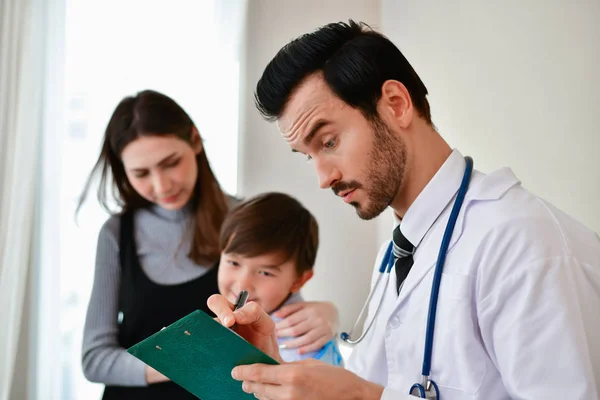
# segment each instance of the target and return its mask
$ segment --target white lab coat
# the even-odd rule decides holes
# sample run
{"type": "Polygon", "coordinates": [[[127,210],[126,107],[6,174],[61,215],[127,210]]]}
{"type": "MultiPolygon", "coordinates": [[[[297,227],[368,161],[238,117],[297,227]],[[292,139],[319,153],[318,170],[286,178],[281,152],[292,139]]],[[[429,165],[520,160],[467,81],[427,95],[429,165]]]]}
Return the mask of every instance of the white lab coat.
{"type": "MultiPolygon", "coordinates": [[[[442,400],[467,399],[488,400],[511,399],[600,399],[600,241],[597,235],[561,211],[525,190],[509,168],[486,175],[475,171],[452,237],[442,277],[435,328],[431,377],[438,385],[442,400]]],[[[398,297],[394,270],[384,294],[382,281],[369,306],[368,322],[372,317],[378,302],[383,297],[381,308],[369,333],[355,348],[347,367],[363,378],[385,386],[383,400],[409,399],[408,392],[413,383],[421,382],[426,322],[434,267],[442,237],[465,167],[465,161],[458,151],[454,152],[415,201],[402,220],[402,232],[417,247],[414,264],[398,297]]],[[[387,243],[381,247],[374,269],[374,281],[387,243]]]]}

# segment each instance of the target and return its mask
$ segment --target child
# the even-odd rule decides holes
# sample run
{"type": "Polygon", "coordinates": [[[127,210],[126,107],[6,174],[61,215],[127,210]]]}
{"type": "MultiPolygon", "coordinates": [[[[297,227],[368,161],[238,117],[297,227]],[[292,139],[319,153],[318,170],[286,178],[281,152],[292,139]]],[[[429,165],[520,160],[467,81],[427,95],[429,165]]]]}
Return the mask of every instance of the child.
{"type": "MultiPolygon", "coordinates": [[[[284,305],[304,301],[299,293],[302,287],[313,275],[313,270],[318,248],[318,225],[313,215],[296,200],[289,196],[281,193],[267,193],[252,198],[240,204],[229,213],[222,226],[220,239],[221,247],[221,257],[218,272],[218,284],[220,293],[233,303],[242,289],[249,292],[248,300],[258,303],[267,313],[272,314],[284,305]]],[[[299,355],[295,349],[285,349],[284,342],[292,338],[284,339],[279,338],[280,351],[283,361],[295,361],[307,358],[315,358],[334,365],[341,365],[341,357],[334,340],[329,341],[321,350],[299,355]]]]}

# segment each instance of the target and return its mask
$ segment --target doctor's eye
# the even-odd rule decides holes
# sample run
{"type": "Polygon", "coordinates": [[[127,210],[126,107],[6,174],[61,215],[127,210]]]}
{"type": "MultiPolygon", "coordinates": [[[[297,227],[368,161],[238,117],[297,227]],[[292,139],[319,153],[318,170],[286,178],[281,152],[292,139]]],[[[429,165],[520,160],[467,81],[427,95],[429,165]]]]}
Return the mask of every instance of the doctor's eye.
{"type": "Polygon", "coordinates": [[[227,261],[229,265],[236,267],[240,266],[239,265],[239,263],[233,260],[229,260],[227,261]]]}

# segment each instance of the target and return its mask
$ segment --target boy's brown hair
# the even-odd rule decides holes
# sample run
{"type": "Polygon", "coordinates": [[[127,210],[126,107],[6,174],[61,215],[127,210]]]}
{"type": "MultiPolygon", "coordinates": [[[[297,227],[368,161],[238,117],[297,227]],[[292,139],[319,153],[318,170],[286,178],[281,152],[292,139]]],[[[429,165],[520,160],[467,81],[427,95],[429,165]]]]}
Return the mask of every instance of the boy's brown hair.
{"type": "Polygon", "coordinates": [[[220,236],[221,250],[225,253],[233,253],[247,257],[253,257],[272,252],[281,252],[285,257],[282,262],[295,258],[296,272],[300,274],[313,268],[316,258],[319,243],[317,222],[313,215],[297,200],[283,193],[272,192],[256,196],[243,202],[230,211],[223,223],[220,236]]]}

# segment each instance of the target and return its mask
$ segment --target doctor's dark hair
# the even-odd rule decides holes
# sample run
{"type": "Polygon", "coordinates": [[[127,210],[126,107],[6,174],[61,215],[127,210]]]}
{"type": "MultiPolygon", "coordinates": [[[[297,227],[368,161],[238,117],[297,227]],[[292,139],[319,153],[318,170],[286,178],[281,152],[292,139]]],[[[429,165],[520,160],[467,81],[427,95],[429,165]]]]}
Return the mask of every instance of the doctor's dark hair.
{"type": "Polygon", "coordinates": [[[316,259],[319,241],[317,220],[298,200],[282,193],[271,192],[256,196],[241,203],[230,211],[223,224],[220,239],[222,253],[234,253],[243,257],[254,257],[273,252],[283,255],[282,262],[294,258],[296,270],[299,275],[313,268],[316,259]]]}
{"type": "Polygon", "coordinates": [[[348,23],[341,22],[328,24],[311,33],[305,34],[287,44],[281,49],[267,66],[256,87],[255,102],[258,109],[265,119],[273,121],[279,118],[291,96],[306,77],[315,72],[322,72],[324,79],[331,90],[348,105],[360,110],[368,120],[378,119],[377,104],[381,96],[381,87],[386,80],[395,80],[400,82],[407,88],[414,106],[419,114],[427,123],[431,125],[430,107],[426,98],[428,91],[415,71],[397,47],[383,35],[372,30],[368,25],[350,20],[348,23]]]}
{"type": "MultiPolygon", "coordinates": [[[[158,136],[173,136],[192,145],[192,135],[197,134],[194,123],[182,107],[166,95],[150,90],[145,90],[133,96],[126,97],[118,104],[111,117],[105,131],[101,151],[89,177],[79,200],[77,213],[81,207],[96,175],[100,176],[97,198],[100,203],[109,213],[113,213],[109,206],[108,195],[118,207],[117,214],[148,207],[152,204],[135,191],[128,179],[121,157],[123,149],[132,142],[141,137],[158,136]]],[[[191,200],[191,207],[194,215],[193,228],[194,233],[189,258],[197,264],[213,266],[220,257],[219,236],[220,229],[228,209],[227,198],[213,173],[204,150],[196,156],[198,176],[191,200]]]]}

